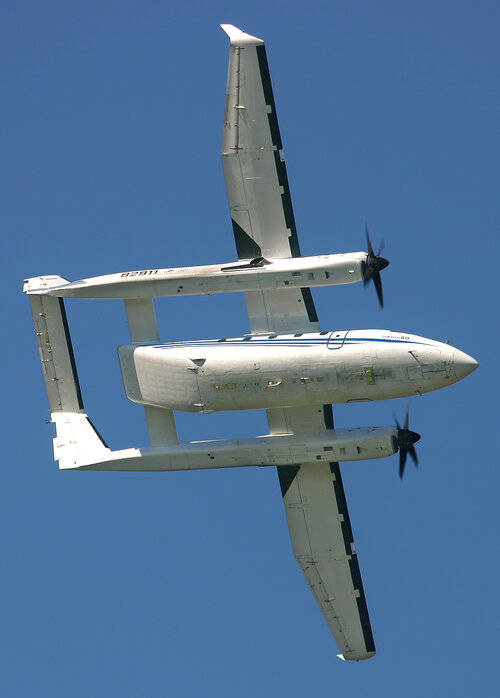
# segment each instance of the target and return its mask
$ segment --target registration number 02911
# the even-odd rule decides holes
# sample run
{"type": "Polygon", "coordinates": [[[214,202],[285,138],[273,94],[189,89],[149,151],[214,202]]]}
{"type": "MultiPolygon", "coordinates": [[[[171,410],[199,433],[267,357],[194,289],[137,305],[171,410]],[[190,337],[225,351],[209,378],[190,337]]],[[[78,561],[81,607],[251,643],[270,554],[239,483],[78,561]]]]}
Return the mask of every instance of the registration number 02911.
{"type": "Polygon", "coordinates": [[[151,270],[145,270],[135,271],[125,272],[121,273],[121,277],[125,277],[148,276],[155,275],[157,274],[159,270],[158,269],[155,269],[151,270]]]}

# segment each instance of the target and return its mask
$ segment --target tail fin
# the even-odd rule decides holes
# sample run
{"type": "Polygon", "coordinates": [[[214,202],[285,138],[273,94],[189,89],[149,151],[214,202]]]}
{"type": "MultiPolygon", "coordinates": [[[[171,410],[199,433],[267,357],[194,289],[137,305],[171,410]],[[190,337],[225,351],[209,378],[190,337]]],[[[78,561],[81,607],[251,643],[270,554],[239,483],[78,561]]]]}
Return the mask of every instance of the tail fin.
{"type": "MultiPolygon", "coordinates": [[[[110,451],[84,412],[84,407],[69,330],[63,299],[44,295],[29,294],[30,301],[52,419],[56,426],[56,436],[54,440],[54,458],[59,461],[59,468],[74,468],[94,462],[105,460],[110,451]]],[[[25,281],[25,290],[33,287],[38,278],[25,281]]],[[[61,277],[39,277],[45,279],[57,278],[61,277]]]]}
{"type": "Polygon", "coordinates": [[[102,438],[91,422],[87,415],[83,413],[61,412],[56,412],[51,415],[56,427],[56,436],[53,441],[54,451],[54,459],[58,461],[60,469],[72,469],[107,460],[111,452],[102,438]]]}
{"type": "MultiPolygon", "coordinates": [[[[47,290],[65,280],[57,276],[45,276],[25,280],[24,291],[29,296],[49,403],[52,421],[56,426],[56,436],[54,440],[54,456],[62,470],[100,464],[115,459],[119,457],[107,447],[85,412],[65,309],[63,298],[47,295],[47,290]]],[[[152,299],[130,299],[125,302],[133,342],[158,341],[158,332],[152,299]]],[[[179,443],[173,411],[146,405],[146,413],[151,445],[157,447],[179,443]]]]}
{"type": "Polygon", "coordinates": [[[63,299],[42,295],[29,295],[37,339],[51,413],[58,412],[83,412],[84,407],[76,367],[63,299]]]}

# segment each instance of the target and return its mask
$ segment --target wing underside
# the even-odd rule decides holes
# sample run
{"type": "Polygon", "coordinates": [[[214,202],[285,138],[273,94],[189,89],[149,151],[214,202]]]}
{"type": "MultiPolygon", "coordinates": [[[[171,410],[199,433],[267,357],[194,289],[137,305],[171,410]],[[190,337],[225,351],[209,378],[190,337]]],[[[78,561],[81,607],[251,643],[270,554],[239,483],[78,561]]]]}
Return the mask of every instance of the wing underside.
{"type": "Polygon", "coordinates": [[[321,610],[338,644],[344,659],[357,660],[369,658],[376,653],[350,523],[339,465],[339,463],[306,463],[298,467],[288,466],[278,468],[279,476],[294,553],[321,610]]]}
{"type": "MultiPolygon", "coordinates": [[[[260,257],[272,259],[301,256],[279,127],[264,42],[229,25],[222,25],[231,40],[222,151],[222,159],[236,245],[239,259],[250,260],[260,257]]],[[[294,466],[279,467],[278,472],[294,553],[345,659],[359,660],[373,656],[375,650],[340,472],[339,464],[321,461],[294,466]]],[[[310,289],[306,287],[265,291],[253,291],[245,293],[252,334],[319,332],[319,323],[310,289]]],[[[313,407],[268,409],[267,414],[271,434],[293,433],[308,436],[333,428],[333,413],[331,405],[313,407]]]]}
{"type": "MultiPolygon", "coordinates": [[[[240,259],[266,258],[275,259],[301,256],[275,104],[264,42],[229,25],[222,25],[231,40],[222,149],[222,159],[237,252],[240,259]]],[[[318,331],[319,325],[310,288],[246,292],[251,333],[318,331]]]]}
{"type": "MultiPolygon", "coordinates": [[[[293,466],[282,466],[277,468],[294,554],[339,647],[343,659],[358,660],[369,658],[376,653],[347,506],[339,463],[322,461],[293,466]]],[[[267,410],[271,433],[285,433],[304,434],[304,438],[334,428],[332,405],[267,410]]]]}

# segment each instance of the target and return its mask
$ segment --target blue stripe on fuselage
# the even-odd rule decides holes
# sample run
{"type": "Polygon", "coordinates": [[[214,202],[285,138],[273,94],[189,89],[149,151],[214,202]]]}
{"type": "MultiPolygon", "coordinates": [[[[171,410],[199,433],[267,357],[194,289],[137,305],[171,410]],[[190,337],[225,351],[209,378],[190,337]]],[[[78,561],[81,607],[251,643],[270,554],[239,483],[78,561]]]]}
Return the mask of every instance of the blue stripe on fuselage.
{"type": "Polygon", "coordinates": [[[279,345],[277,346],[295,348],[313,346],[329,345],[332,346],[355,345],[365,343],[400,344],[417,344],[430,346],[429,342],[419,342],[408,339],[385,338],[351,337],[350,336],[337,338],[321,337],[287,339],[253,337],[249,339],[244,337],[227,339],[223,341],[217,340],[193,340],[174,342],[169,342],[157,345],[152,345],[156,348],[164,349],[190,347],[235,346],[241,345],[264,346],[279,345]]]}

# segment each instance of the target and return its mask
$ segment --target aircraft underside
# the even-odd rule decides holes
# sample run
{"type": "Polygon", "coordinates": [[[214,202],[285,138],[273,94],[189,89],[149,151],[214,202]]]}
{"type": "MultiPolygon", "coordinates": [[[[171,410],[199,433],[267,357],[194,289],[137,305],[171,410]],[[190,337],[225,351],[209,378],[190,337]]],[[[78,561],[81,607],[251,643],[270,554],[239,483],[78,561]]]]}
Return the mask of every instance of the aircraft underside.
{"type": "Polygon", "coordinates": [[[181,343],[169,343],[151,346],[130,344],[119,347],[119,356],[127,397],[134,402],[183,411],[201,412],[299,406],[392,399],[422,394],[453,384],[473,370],[475,362],[462,352],[446,344],[419,337],[382,330],[350,330],[316,334],[259,336],[181,343]]]}
{"type": "Polygon", "coordinates": [[[450,345],[414,335],[384,330],[321,331],[311,288],[361,282],[374,286],[381,308],[384,302],[381,275],[390,262],[375,252],[366,228],[367,251],[301,257],[264,41],[227,24],[221,26],[231,40],[222,144],[222,158],[237,257],[234,261],[195,267],[153,268],[70,281],[54,274],[25,279],[24,290],[30,300],[52,420],[55,425],[54,455],[61,469],[114,470],[186,470],[251,466],[276,467],[295,557],[339,646],[342,659],[361,660],[375,655],[375,646],[343,487],[339,462],[389,457],[399,451],[399,472],[402,477],[408,456],[418,464],[414,443],[421,437],[410,429],[408,411],[403,424],[346,429],[335,429],[332,403],[381,400],[418,395],[456,383],[477,368],[476,360],[450,345]],[[148,427],[149,445],[113,451],[107,446],[85,411],[63,298],[121,298],[125,302],[131,342],[118,348],[126,397],[143,405],[148,427]],[[152,298],[243,291],[246,300],[250,330],[247,336],[185,342],[161,341],[152,298]],[[252,438],[179,443],[174,411],[205,412],[265,408],[269,433],[252,438]]]}

